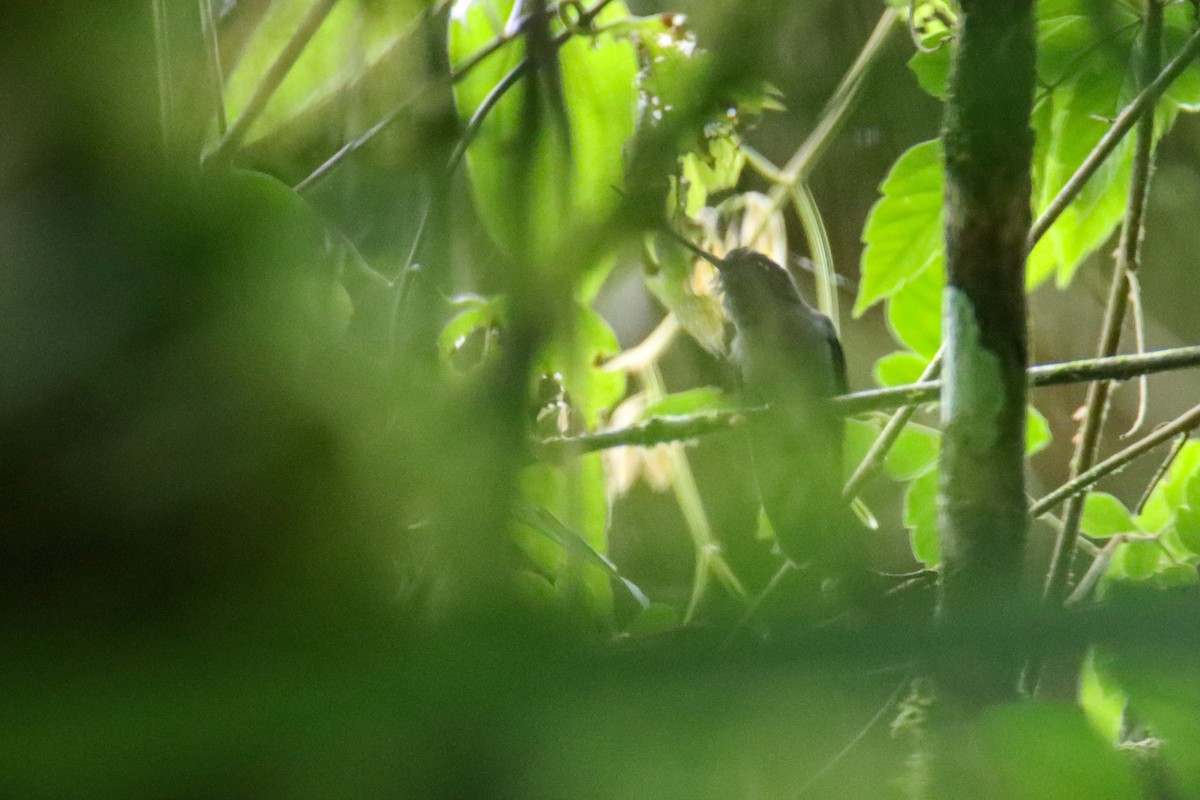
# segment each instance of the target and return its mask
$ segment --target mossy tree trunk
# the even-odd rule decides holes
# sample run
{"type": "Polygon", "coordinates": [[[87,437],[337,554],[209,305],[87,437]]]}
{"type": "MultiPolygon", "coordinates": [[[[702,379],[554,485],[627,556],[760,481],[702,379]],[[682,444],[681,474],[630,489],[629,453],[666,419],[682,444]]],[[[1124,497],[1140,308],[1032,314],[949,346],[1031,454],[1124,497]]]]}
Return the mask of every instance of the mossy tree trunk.
{"type": "MultiPolygon", "coordinates": [[[[1035,38],[1032,0],[962,0],[958,46],[945,118],[946,216],[945,222],[947,285],[943,300],[945,371],[941,401],[944,430],[941,470],[940,524],[943,546],[943,574],[939,609],[942,620],[951,624],[988,618],[1022,597],[1021,576],[1028,516],[1023,476],[1027,352],[1025,290],[1026,239],[1031,220],[1030,177],[1034,139],[1030,121],[1035,81],[1035,38]]],[[[984,702],[1009,696],[1014,690],[1020,655],[997,648],[997,653],[981,654],[981,667],[944,671],[943,685],[953,693],[984,702]]]]}

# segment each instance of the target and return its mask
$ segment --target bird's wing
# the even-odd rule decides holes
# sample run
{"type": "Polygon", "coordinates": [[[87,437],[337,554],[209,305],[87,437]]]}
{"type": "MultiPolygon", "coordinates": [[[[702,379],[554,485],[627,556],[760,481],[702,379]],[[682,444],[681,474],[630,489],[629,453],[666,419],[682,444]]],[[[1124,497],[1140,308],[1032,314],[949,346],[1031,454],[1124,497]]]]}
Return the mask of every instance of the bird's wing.
{"type": "Polygon", "coordinates": [[[829,344],[831,360],[834,372],[834,395],[842,395],[848,393],[847,367],[844,352],[835,328],[831,320],[823,314],[817,314],[817,323],[829,344]]]}

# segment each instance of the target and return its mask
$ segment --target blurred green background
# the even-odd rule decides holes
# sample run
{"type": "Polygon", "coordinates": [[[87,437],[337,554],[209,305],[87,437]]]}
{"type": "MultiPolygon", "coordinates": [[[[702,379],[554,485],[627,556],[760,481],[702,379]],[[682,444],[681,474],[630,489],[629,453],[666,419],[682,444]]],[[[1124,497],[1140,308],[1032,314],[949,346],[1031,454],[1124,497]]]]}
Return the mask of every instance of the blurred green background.
{"type": "MultiPolygon", "coordinates": [[[[508,250],[479,212],[480,150],[450,177],[445,170],[465,125],[446,82],[456,9],[407,0],[342,0],[230,159],[215,156],[220,113],[235,121],[309,6],[307,2],[10,3],[0,30],[0,707],[0,796],[39,797],[898,797],[920,789],[920,758],[937,738],[921,726],[927,701],[915,664],[931,645],[928,589],[897,603],[893,616],[835,637],[800,626],[786,585],[745,625],[748,606],[780,564],[761,537],[745,445],[735,436],[714,436],[686,450],[690,490],[668,458],[666,484],[638,481],[619,495],[599,456],[531,465],[528,437],[597,429],[647,375],[604,373],[604,361],[644,340],[665,313],[644,282],[642,238],[662,208],[600,192],[595,216],[535,218],[535,229],[563,235],[539,255],[519,226],[508,250]],[[415,96],[384,132],[300,193],[291,188],[399,103],[415,96]],[[213,93],[213,32],[219,44],[224,100],[213,93]],[[531,506],[554,509],[569,530],[540,523],[531,506]]],[[[774,87],[783,109],[753,117],[744,139],[778,165],[804,140],[885,8],[877,1],[630,3],[634,13],[683,12],[722,70],[717,92],[774,87]]],[[[837,272],[850,284],[839,300],[853,388],[873,386],[875,361],[896,347],[881,308],[851,317],[865,220],[896,157],[938,133],[941,108],[905,67],[914,47],[899,24],[885,43],[849,119],[811,174],[837,272]]],[[[996,710],[962,742],[964,775],[996,776],[995,797],[1136,796],[1133,772],[1078,708],[1031,705],[996,710]],[[1050,740],[1057,758],[1022,784],[1050,740]]],[[[1158,153],[1142,286],[1150,348],[1200,340],[1191,262],[1200,179],[1198,121],[1183,114],[1158,153]]],[[[1119,647],[1096,705],[1135,695],[1163,729],[1195,743],[1195,660],[1119,647]]],[[[1065,292],[1048,285],[1031,295],[1036,362],[1090,356],[1107,285],[1107,251],[1101,247],[1065,292]]],[[[1080,385],[1037,394],[1054,439],[1031,461],[1031,493],[1038,496],[1064,480],[1080,385]]],[[[881,524],[873,539],[881,569],[914,570],[901,481],[877,481],[863,495],[881,524]]],[[[722,360],[682,334],[655,366],[665,393],[730,383],[722,360]]],[[[1148,416],[1157,422],[1195,404],[1200,380],[1181,372],[1153,379],[1148,416]]],[[[945,647],[964,666],[1022,635],[981,631],[945,647]]],[[[1105,488],[1132,505],[1156,463],[1117,475],[1105,488]]],[[[1200,768],[1186,746],[1174,755],[1181,796],[1200,796],[1200,768]]],[[[1133,389],[1117,392],[1110,445],[1137,415],[1133,389]]],[[[766,191],[768,182],[746,168],[736,189],[766,191]]],[[[787,218],[788,239],[805,242],[799,221],[787,218]]]]}

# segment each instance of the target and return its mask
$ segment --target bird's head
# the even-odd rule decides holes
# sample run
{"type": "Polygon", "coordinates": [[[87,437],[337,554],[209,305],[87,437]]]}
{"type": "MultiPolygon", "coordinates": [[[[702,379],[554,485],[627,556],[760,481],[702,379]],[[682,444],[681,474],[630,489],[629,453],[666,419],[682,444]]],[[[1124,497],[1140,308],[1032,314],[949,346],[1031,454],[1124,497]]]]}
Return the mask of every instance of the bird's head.
{"type": "Polygon", "coordinates": [[[751,325],[773,313],[775,309],[792,308],[802,301],[793,278],[787,270],[765,255],[747,248],[738,248],[728,253],[717,265],[727,307],[734,323],[740,327],[751,325]]]}

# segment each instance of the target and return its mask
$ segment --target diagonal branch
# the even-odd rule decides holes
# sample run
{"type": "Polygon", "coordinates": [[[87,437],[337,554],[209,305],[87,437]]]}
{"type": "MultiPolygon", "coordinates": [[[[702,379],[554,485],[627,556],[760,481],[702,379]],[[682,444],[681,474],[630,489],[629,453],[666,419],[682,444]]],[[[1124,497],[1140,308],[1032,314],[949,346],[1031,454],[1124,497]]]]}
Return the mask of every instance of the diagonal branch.
{"type": "Polygon", "coordinates": [[[270,100],[336,4],[338,0],[316,0],[291,38],[284,46],[247,102],[241,113],[228,129],[215,148],[204,160],[209,161],[218,161],[228,156],[239,147],[251,127],[265,109],[270,100]]]}
{"type": "Polygon", "coordinates": [[[1179,434],[1189,432],[1200,425],[1200,406],[1196,406],[1184,414],[1107,459],[1092,467],[1035,502],[1030,509],[1031,515],[1036,516],[1048,512],[1064,500],[1080,496],[1101,479],[1119,470],[1138,457],[1179,434]]]}
{"type": "MultiPolygon", "coordinates": [[[[1137,117],[1138,129],[1129,194],[1097,353],[1099,357],[1111,356],[1118,350],[1128,306],[1129,288],[1128,276],[1137,270],[1143,233],[1154,137],[1154,103],[1147,103],[1137,117]]],[[[1076,541],[1082,518],[1084,495],[1073,495],[1069,499],[1044,587],[1044,599],[1051,604],[1061,603],[1066,597],[1076,541]]],[[[1088,471],[1097,458],[1109,399],[1110,383],[1100,382],[1091,385],[1071,467],[1072,474],[1077,476],[1088,471]]],[[[1147,0],[1147,14],[1139,42],[1140,60],[1138,79],[1140,85],[1147,85],[1159,69],[1163,22],[1162,0],[1147,0]]]]}

